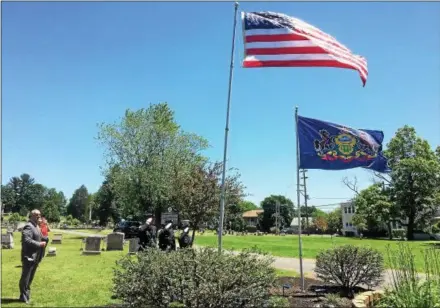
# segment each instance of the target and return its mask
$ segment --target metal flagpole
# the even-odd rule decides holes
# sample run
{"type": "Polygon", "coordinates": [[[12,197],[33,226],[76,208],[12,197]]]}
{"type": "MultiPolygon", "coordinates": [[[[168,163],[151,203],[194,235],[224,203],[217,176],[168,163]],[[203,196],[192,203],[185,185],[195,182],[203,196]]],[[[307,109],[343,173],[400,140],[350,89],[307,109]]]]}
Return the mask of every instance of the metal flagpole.
{"type": "Polygon", "coordinates": [[[218,248],[219,254],[222,250],[222,239],[223,227],[225,204],[225,177],[226,171],[227,149],[228,142],[229,122],[230,107],[232,84],[233,72],[234,58],[235,42],[236,28],[237,20],[238,2],[235,2],[234,20],[233,29],[232,45],[231,56],[230,68],[229,79],[229,84],[227,104],[226,120],[225,133],[224,145],[223,164],[222,176],[221,189],[220,212],[219,222],[218,239],[218,248]]]}
{"type": "Polygon", "coordinates": [[[298,227],[299,249],[300,270],[301,280],[301,290],[304,292],[305,287],[303,267],[302,244],[302,240],[301,236],[302,230],[301,222],[300,199],[300,154],[299,143],[298,120],[298,106],[296,106],[295,109],[296,136],[296,144],[297,166],[297,193],[298,215],[298,227]]]}

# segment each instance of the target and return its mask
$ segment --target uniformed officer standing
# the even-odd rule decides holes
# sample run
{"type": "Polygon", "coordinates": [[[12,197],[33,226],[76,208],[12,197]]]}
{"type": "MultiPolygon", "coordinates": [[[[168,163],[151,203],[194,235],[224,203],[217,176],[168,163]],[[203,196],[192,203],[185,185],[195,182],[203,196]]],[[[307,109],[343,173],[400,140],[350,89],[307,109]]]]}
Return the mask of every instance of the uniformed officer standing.
{"type": "Polygon", "coordinates": [[[178,240],[180,249],[191,247],[192,241],[191,237],[189,235],[189,228],[188,226],[184,228],[178,240]]]}
{"type": "Polygon", "coordinates": [[[138,250],[143,251],[148,248],[156,248],[157,246],[157,241],[156,228],[153,223],[153,219],[154,218],[150,217],[146,220],[145,224],[139,227],[139,242],[140,246],[138,250]]]}
{"type": "Polygon", "coordinates": [[[160,231],[158,239],[159,241],[159,248],[164,251],[172,251],[176,250],[175,238],[172,221],[167,221],[165,227],[160,231]]]}

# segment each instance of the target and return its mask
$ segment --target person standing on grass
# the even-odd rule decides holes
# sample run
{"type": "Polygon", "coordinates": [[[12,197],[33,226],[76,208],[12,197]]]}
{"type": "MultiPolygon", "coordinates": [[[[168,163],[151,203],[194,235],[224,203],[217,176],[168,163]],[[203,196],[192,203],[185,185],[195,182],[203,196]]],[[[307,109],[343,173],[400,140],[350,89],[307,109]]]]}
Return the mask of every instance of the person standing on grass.
{"type": "Polygon", "coordinates": [[[30,218],[23,228],[22,233],[22,247],[21,251],[22,273],[19,284],[20,294],[19,300],[26,303],[29,303],[31,296],[31,291],[30,287],[41,258],[42,248],[46,247],[46,238],[43,237],[38,226],[38,221],[41,217],[40,211],[36,209],[31,211],[30,218]]]}
{"type": "Polygon", "coordinates": [[[46,243],[46,246],[42,248],[39,261],[41,262],[41,261],[45,255],[46,247],[48,245],[49,241],[48,233],[50,232],[50,229],[44,216],[43,218],[38,219],[38,225],[42,235],[43,239],[46,243]]]}

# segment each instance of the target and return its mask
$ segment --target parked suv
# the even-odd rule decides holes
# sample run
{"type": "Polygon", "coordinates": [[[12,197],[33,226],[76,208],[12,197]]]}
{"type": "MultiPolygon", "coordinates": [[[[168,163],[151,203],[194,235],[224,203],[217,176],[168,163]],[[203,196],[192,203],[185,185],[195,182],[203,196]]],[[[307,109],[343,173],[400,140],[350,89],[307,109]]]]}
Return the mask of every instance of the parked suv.
{"type": "Polygon", "coordinates": [[[120,232],[125,234],[125,238],[130,238],[137,237],[141,223],[137,221],[122,221],[114,228],[113,232],[120,232]]]}

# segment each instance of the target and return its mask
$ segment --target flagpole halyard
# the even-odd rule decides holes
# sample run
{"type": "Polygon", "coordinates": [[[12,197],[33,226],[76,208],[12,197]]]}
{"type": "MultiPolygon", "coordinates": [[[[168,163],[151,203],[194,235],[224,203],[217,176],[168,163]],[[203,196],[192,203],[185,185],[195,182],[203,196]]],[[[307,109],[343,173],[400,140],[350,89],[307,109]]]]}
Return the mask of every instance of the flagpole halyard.
{"type": "Polygon", "coordinates": [[[301,216],[300,205],[300,154],[299,143],[298,120],[298,105],[295,108],[295,115],[296,137],[296,145],[297,167],[297,197],[298,219],[298,229],[299,251],[300,270],[301,282],[301,289],[304,293],[305,287],[304,275],[303,268],[302,242],[301,234],[302,232],[301,216]]]}
{"type": "Polygon", "coordinates": [[[233,76],[234,56],[235,44],[236,28],[237,20],[238,2],[235,2],[234,20],[233,29],[231,56],[230,68],[229,77],[229,83],[227,103],[226,118],[225,133],[224,146],[223,161],[223,165],[221,187],[220,212],[219,218],[218,239],[218,248],[219,254],[222,250],[222,245],[223,225],[224,221],[225,199],[225,179],[226,171],[227,149],[228,144],[229,122],[230,112],[231,98],[232,82],[233,76]]]}

